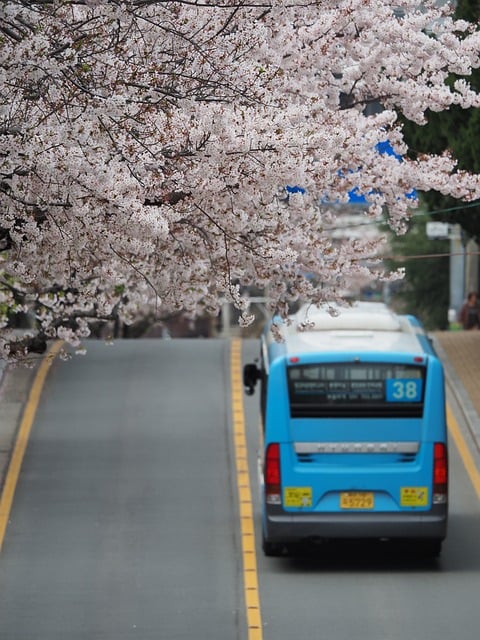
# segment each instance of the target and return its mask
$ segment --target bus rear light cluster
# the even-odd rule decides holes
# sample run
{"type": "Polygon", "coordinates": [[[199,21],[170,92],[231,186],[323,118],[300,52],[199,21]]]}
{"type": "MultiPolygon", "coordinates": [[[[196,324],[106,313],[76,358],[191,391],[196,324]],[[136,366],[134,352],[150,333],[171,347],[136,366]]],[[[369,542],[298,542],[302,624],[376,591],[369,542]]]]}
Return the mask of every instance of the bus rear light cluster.
{"type": "Polygon", "coordinates": [[[280,447],[278,443],[270,443],[267,448],[265,458],[264,481],[265,499],[267,504],[276,505],[281,505],[281,482],[280,459],[280,447]]]}
{"type": "Polygon", "coordinates": [[[443,504],[447,503],[448,497],[448,458],[446,444],[437,442],[434,445],[433,485],[433,504],[443,504]]]}

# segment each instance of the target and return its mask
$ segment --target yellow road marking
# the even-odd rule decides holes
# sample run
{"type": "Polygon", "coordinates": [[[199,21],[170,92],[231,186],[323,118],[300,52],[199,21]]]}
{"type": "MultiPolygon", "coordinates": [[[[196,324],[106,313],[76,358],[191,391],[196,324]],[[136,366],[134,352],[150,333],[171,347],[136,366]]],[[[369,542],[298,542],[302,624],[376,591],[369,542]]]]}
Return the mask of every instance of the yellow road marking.
{"type": "Polygon", "coordinates": [[[480,499],[480,473],[477,468],[457,422],[448,404],[446,409],[447,417],[447,422],[451,436],[452,436],[458,451],[479,499],[480,499]]]}
{"type": "Polygon", "coordinates": [[[245,422],[243,404],[243,394],[241,370],[241,339],[233,339],[231,345],[231,378],[232,410],[237,481],[240,517],[240,525],[244,583],[244,592],[248,633],[248,640],[262,640],[263,636],[259,594],[252,501],[252,497],[249,478],[245,431],[245,422]]]}
{"type": "Polygon", "coordinates": [[[43,360],[37,372],[24,410],[23,415],[19,428],[0,500],[0,551],[1,551],[15,491],[22,463],[28,442],[31,429],[47,374],[50,367],[54,359],[63,345],[63,341],[57,341],[53,345],[43,360]]]}

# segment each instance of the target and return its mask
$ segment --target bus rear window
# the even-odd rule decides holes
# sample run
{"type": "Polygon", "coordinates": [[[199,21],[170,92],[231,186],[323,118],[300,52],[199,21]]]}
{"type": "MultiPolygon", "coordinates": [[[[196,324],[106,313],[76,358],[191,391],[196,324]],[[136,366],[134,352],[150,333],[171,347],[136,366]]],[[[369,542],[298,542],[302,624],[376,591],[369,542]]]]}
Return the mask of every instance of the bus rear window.
{"type": "Polygon", "coordinates": [[[353,363],[327,363],[289,366],[287,369],[291,417],[352,417],[359,416],[382,417],[421,417],[423,412],[423,398],[425,383],[425,367],[421,366],[395,363],[353,363]]]}

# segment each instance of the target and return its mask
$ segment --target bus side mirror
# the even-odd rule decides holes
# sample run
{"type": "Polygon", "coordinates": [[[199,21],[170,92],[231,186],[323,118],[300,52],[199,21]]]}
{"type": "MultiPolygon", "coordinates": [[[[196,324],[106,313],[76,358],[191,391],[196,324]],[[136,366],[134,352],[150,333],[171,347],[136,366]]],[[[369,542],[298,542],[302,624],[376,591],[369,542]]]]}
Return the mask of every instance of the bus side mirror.
{"type": "Polygon", "coordinates": [[[261,378],[261,372],[256,364],[248,364],[244,366],[243,373],[243,382],[245,389],[246,395],[253,395],[257,381],[261,378]]]}

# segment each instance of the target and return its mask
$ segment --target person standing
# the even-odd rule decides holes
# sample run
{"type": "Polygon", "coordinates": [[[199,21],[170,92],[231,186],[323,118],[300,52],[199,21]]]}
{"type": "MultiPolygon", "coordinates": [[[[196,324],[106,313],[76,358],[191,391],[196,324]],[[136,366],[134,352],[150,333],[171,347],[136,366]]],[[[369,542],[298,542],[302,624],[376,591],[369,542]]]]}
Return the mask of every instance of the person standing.
{"type": "Polygon", "coordinates": [[[467,298],[460,310],[459,315],[459,320],[464,330],[480,329],[480,309],[477,298],[477,293],[473,291],[467,294],[467,298]]]}

